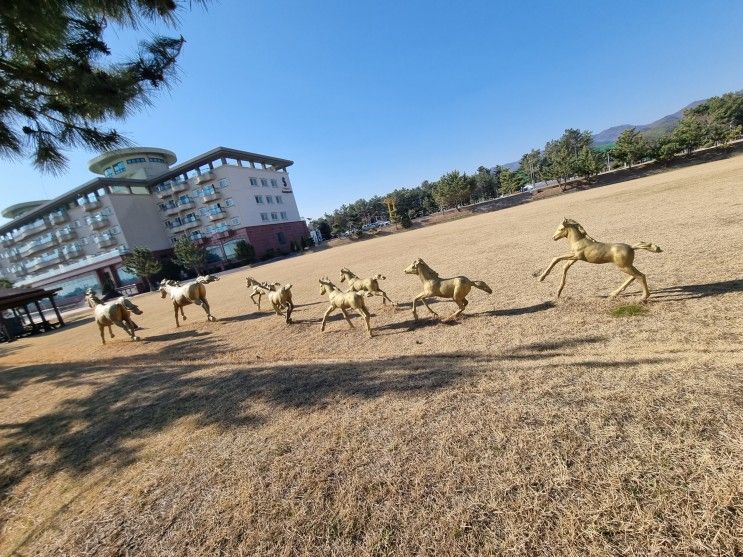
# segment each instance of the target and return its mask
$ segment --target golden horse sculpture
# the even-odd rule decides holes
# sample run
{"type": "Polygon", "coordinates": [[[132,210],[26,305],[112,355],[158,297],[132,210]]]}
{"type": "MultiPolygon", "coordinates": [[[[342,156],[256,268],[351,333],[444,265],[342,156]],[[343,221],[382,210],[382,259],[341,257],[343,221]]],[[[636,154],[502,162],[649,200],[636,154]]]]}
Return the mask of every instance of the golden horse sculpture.
{"type": "Polygon", "coordinates": [[[167,279],[163,279],[160,284],[159,290],[163,299],[168,295],[170,295],[174,307],[176,327],[180,327],[178,316],[179,309],[182,318],[185,322],[186,317],[183,311],[183,307],[192,303],[201,306],[207,314],[207,321],[214,321],[218,320],[210,313],[210,307],[206,297],[206,289],[205,284],[218,280],[218,276],[210,275],[196,277],[192,282],[181,285],[178,281],[167,279]]]}
{"type": "Polygon", "coordinates": [[[139,328],[131,319],[131,313],[141,316],[142,310],[127,298],[123,297],[108,303],[103,303],[95,294],[92,289],[87,289],[85,298],[87,303],[94,311],[95,321],[99,328],[102,344],[106,344],[104,332],[107,326],[111,339],[115,336],[112,331],[112,325],[116,325],[124,330],[130,336],[132,340],[141,340],[135,334],[135,330],[139,328]]]}
{"type": "Polygon", "coordinates": [[[597,241],[589,235],[579,223],[571,219],[565,218],[555,231],[552,238],[556,241],[562,238],[567,238],[570,244],[570,253],[566,255],[555,257],[547,268],[539,277],[540,282],[544,280],[559,261],[567,261],[563,268],[562,279],[557,294],[558,299],[565,285],[567,272],[576,261],[584,261],[598,264],[613,263],[621,270],[631,276],[622,285],[611,293],[610,297],[616,297],[636,279],[640,281],[643,291],[642,302],[646,301],[650,295],[645,275],[633,266],[636,249],[644,249],[654,253],[663,252],[660,247],[652,243],[640,242],[632,246],[622,243],[606,243],[597,241]]]}
{"type": "Polygon", "coordinates": [[[389,300],[392,307],[396,305],[379,286],[379,280],[386,280],[385,276],[378,274],[370,278],[362,279],[346,268],[340,269],[340,282],[348,281],[348,286],[351,291],[365,291],[367,297],[376,296],[383,296],[383,305],[386,305],[386,301],[389,300]]]}
{"type": "MultiPolygon", "coordinates": [[[[246,288],[253,288],[249,297],[258,308],[260,311],[260,305],[262,297],[264,294],[264,289],[261,282],[258,281],[252,277],[246,277],[246,288]],[[257,295],[257,301],[255,300],[257,295]]],[[[279,283],[272,283],[268,285],[277,288],[282,285],[279,283]]]]}
{"type": "Polygon", "coordinates": [[[423,285],[423,292],[413,299],[413,314],[416,321],[418,317],[416,306],[419,299],[421,300],[430,313],[438,317],[438,313],[431,309],[426,301],[426,297],[439,297],[451,299],[456,303],[459,309],[443,321],[454,319],[462,313],[468,304],[466,297],[473,286],[492,295],[492,290],[484,281],[474,281],[464,276],[443,279],[421,259],[417,257],[409,267],[403,271],[407,274],[414,274],[418,275],[423,285]]]}
{"type": "Polygon", "coordinates": [[[354,309],[361,315],[365,322],[369,337],[373,336],[371,331],[370,322],[370,313],[366,307],[364,300],[365,296],[359,292],[352,291],[344,292],[342,291],[330,281],[328,277],[324,277],[318,280],[321,286],[320,295],[328,295],[331,306],[325,312],[322,322],[321,331],[325,330],[326,321],[328,316],[336,309],[340,310],[351,328],[355,328],[349,317],[347,311],[349,308],[354,309]]]}
{"type": "Polygon", "coordinates": [[[262,289],[265,293],[274,310],[277,315],[284,315],[282,311],[286,310],[285,320],[287,324],[292,324],[291,314],[294,308],[291,290],[292,284],[281,285],[281,283],[275,283],[271,284],[264,282],[255,284],[255,289],[262,289]]]}

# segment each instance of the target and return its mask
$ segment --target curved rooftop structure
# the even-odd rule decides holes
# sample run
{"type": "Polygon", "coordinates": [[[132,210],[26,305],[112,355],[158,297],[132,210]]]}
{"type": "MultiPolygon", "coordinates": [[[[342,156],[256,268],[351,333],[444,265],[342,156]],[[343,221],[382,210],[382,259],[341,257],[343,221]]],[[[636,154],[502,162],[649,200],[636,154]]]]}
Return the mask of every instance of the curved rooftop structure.
{"type": "Polygon", "coordinates": [[[109,151],[89,160],[89,170],[94,173],[110,177],[115,176],[135,178],[141,178],[152,177],[165,171],[177,161],[176,154],[169,150],[155,147],[134,147],[109,151]]]}
{"type": "Polygon", "coordinates": [[[3,218],[14,219],[48,202],[48,200],[37,200],[35,201],[31,201],[14,204],[4,209],[0,214],[3,218]]]}

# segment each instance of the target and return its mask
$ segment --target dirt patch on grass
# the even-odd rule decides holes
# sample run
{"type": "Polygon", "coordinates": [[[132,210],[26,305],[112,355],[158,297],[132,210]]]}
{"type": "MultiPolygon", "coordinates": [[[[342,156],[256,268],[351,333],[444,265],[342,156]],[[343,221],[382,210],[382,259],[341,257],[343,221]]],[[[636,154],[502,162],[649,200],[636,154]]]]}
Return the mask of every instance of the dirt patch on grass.
{"type": "MultiPolygon", "coordinates": [[[[217,323],[208,323],[200,308],[186,307],[187,322],[176,330],[170,305],[155,294],[138,296],[142,342],[129,342],[122,332],[104,348],[90,317],[80,316],[70,328],[0,346],[0,555],[235,555],[740,554],[743,549],[743,352],[743,236],[740,230],[742,157],[738,157],[345,246],[263,265],[249,271],[258,279],[294,283],[295,325],[251,305],[242,273],[229,274],[206,288],[217,323]],[[637,253],[636,266],[647,275],[653,295],[643,318],[613,318],[617,302],[606,298],[626,277],[612,266],[578,263],[571,268],[563,299],[554,302],[559,272],[540,284],[531,274],[568,248],[549,239],[563,216],[575,218],[598,240],[657,243],[663,254],[637,253]],[[462,274],[489,283],[495,293],[472,292],[465,317],[450,326],[427,317],[415,323],[409,307],[421,284],[401,271],[418,255],[444,276],[462,274]],[[344,265],[363,277],[380,272],[389,278],[381,285],[400,306],[395,310],[368,298],[375,338],[367,339],[357,317],[353,331],[338,314],[321,334],[319,324],[328,302],[319,296],[319,276],[335,277],[344,265]]],[[[641,292],[633,285],[618,303],[636,304],[641,292]]],[[[433,306],[446,315],[455,306],[443,301],[433,306]]]]}

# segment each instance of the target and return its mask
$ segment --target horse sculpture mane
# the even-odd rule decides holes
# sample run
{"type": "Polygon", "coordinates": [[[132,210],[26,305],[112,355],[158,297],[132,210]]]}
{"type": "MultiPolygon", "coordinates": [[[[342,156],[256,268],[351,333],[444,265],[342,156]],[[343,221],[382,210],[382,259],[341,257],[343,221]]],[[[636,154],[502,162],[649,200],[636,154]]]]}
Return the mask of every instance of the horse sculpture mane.
{"type": "Polygon", "coordinates": [[[578,230],[584,237],[592,241],[597,241],[588,234],[581,224],[576,221],[572,219],[564,218],[563,225],[568,226],[572,226],[578,230]]]}

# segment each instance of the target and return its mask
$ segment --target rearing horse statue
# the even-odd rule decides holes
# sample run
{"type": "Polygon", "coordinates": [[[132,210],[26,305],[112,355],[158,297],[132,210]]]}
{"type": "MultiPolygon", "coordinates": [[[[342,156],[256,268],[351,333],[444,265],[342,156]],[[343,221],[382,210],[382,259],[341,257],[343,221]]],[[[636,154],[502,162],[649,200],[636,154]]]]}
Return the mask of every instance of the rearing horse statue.
{"type": "Polygon", "coordinates": [[[622,285],[611,293],[609,297],[615,297],[625,289],[636,279],[640,281],[644,293],[642,299],[644,303],[650,295],[645,275],[633,266],[634,257],[636,249],[644,249],[654,253],[663,252],[660,247],[651,243],[641,242],[631,246],[623,243],[606,243],[597,241],[590,236],[578,222],[565,218],[556,230],[552,237],[555,241],[567,237],[572,251],[568,254],[554,258],[546,270],[538,278],[542,282],[558,262],[567,261],[563,268],[563,273],[561,283],[557,293],[558,299],[565,285],[567,271],[577,261],[584,261],[598,264],[613,263],[621,270],[631,276],[622,285]]]}

